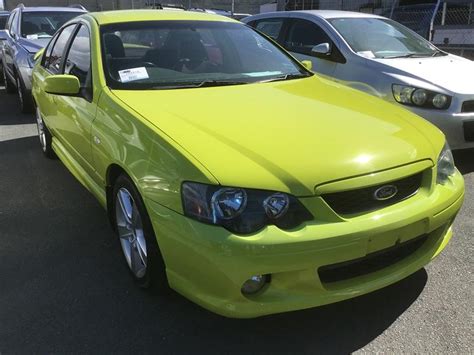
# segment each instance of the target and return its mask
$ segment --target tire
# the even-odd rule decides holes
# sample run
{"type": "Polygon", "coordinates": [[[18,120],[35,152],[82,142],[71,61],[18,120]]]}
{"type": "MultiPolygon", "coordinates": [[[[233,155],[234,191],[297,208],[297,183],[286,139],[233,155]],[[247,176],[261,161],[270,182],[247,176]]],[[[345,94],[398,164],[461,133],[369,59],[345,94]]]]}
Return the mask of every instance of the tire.
{"type": "Polygon", "coordinates": [[[2,70],[3,78],[5,89],[8,94],[12,94],[16,92],[15,88],[10,80],[7,75],[5,66],[3,66],[2,70]]]}
{"type": "Polygon", "coordinates": [[[39,108],[37,106],[36,111],[36,116],[38,135],[42,151],[45,156],[50,159],[56,159],[57,157],[55,153],[52,148],[52,136],[49,130],[43,121],[41,113],[39,108]]]}
{"type": "Polygon", "coordinates": [[[123,174],[118,177],[113,187],[112,202],[114,227],[121,246],[125,261],[132,276],[138,286],[142,288],[154,289],[164,291],[168,289],[165,267],[149,217],[142,199],[137,189],[129,177],[123,174]]]}
{"type": "Polygon", "coordinates": [[[18,98],[19,98],[20,109],[22,113],[32,113],[33,111],[33,103],[31,95],[25,88],[21,79],[19,75],[17,75],[16,82],[18,98]]]}

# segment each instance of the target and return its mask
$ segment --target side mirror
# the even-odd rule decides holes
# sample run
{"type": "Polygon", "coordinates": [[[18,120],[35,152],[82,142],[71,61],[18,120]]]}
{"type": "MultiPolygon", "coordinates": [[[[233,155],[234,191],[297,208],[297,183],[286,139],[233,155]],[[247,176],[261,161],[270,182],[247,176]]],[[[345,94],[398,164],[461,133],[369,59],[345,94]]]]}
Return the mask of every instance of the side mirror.
{"type": "Polygon", "coordinates": [[[322,43],[313,47],[311,51],[313,55],[317,56],[318,57],[325,57],[330,55],[331,53],[331,48],[329,43],[322,43]]]}
{"type": "Polygon", "coordinates": [[[301,61],[301,63],[306,69],[311,71],[312,69],[312,62],[308,60],[305,60],[301,61]]]}
{"type": "Polygon", "coordinates": [[[75,96],[79,94],[80,90],[80,84],[78,78],[74,76],[70,75],[52,75],[54,76],[47,77],[44,82],[44,88],[45,92],[51,94],[67,96],[75,96]]]}
{"type": "Polygon", "coordinates": [[[36,62],[43,54],[45,50],[45,48],[40,49],[35,55],[34,54],[33,60],[36,62]]]}
{"type": "Polygon", "coordinates": [[[7,35],[6,30],[0,30],[0,41],[6,41],[7,39],[7,35]]]}

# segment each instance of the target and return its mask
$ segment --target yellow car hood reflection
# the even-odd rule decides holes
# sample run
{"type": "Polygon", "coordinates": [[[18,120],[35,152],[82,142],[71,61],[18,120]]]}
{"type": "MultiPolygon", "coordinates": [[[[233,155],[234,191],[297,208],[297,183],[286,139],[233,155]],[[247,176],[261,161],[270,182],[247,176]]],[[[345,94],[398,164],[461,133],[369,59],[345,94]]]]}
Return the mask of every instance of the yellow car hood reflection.
{"type": "Polygon", "coordinates": [[[316,185],[344,178],[372,173],[426,159],[430,159],[434,163],[444,143],[444,137],[440,131],[408,111],[370,96],[318,77],[302,79],[221,87],[164,90],[130,91],[117,90],[113,91],[116,96],[156,127],[158,132],[169,136],[202,163],[221,184],[271,189],[293,193],[298,196],[312,195],[316,185]]]}

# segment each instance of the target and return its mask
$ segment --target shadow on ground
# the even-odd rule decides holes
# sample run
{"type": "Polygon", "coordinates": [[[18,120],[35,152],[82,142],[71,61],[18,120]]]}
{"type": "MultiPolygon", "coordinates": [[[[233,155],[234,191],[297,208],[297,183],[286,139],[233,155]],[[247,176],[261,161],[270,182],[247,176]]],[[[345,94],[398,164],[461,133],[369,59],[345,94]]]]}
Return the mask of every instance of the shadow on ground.
{"type": "Polygon", "coordinates": [[[3,200],[0,206],[0,263],[1,267],[0,288],[0,352],[108,352],[213,353],[313,353],[318,352],[347,353],[363,347],[387,329],[418,297],[427,282],[427,275],[424,269],[396,284],[368,295],[328,306],[251,320],[236,320],[223,318],[204,310],[176,294],[163,296],[150,294],[134,287],[122,258],[118,243],[110,230],[105,213],[96,201],[67,171],[59,161],[52,161],[42,157],[36,137],[0,142],[0,194],[3,200]]]}
{"type": "Polygon", "coordinates": [[[13,125],[33,123],[37,122],[33,114],[21,114],[19,106],[18,98],[16,94],[6,94],[1,83],[0,85],[0,125],[13,125]]]}
{"type": "Polygon", "coordinates": [[[473,172],[474,172],[474,149],[467,149],[463,150],[455,151],[453,153],[456,165],[459,170],[462,174],[467,174],[473,172]]]}

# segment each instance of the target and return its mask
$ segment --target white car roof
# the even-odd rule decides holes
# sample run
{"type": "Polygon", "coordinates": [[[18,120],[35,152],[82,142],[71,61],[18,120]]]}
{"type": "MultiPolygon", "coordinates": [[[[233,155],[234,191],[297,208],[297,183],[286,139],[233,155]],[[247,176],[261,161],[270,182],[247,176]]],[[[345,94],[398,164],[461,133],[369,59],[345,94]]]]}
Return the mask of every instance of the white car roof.
{"type": "Polygon", "coordinates": [[[384,18],[384,17],[376,15],[366,13],[345,11],[335,10],[299,10],[295,11],[285,11],[277,12],[263,13],[252,16],[252,18],[257,17],[261,17],[274,16],[278,15],[281,16],[285,16],[296,13],[301,14],[311,15],[317,17],[325,19],[340,18],[384,18]]]}
{"type": "Polygon", "coordinates": [[[325,19],[340,18],[384,18],[381,16],[366,13],[334,10],[302,10],[300,11],[291,11],[298,13],[304,13],[314,15],[325,19]]]}

